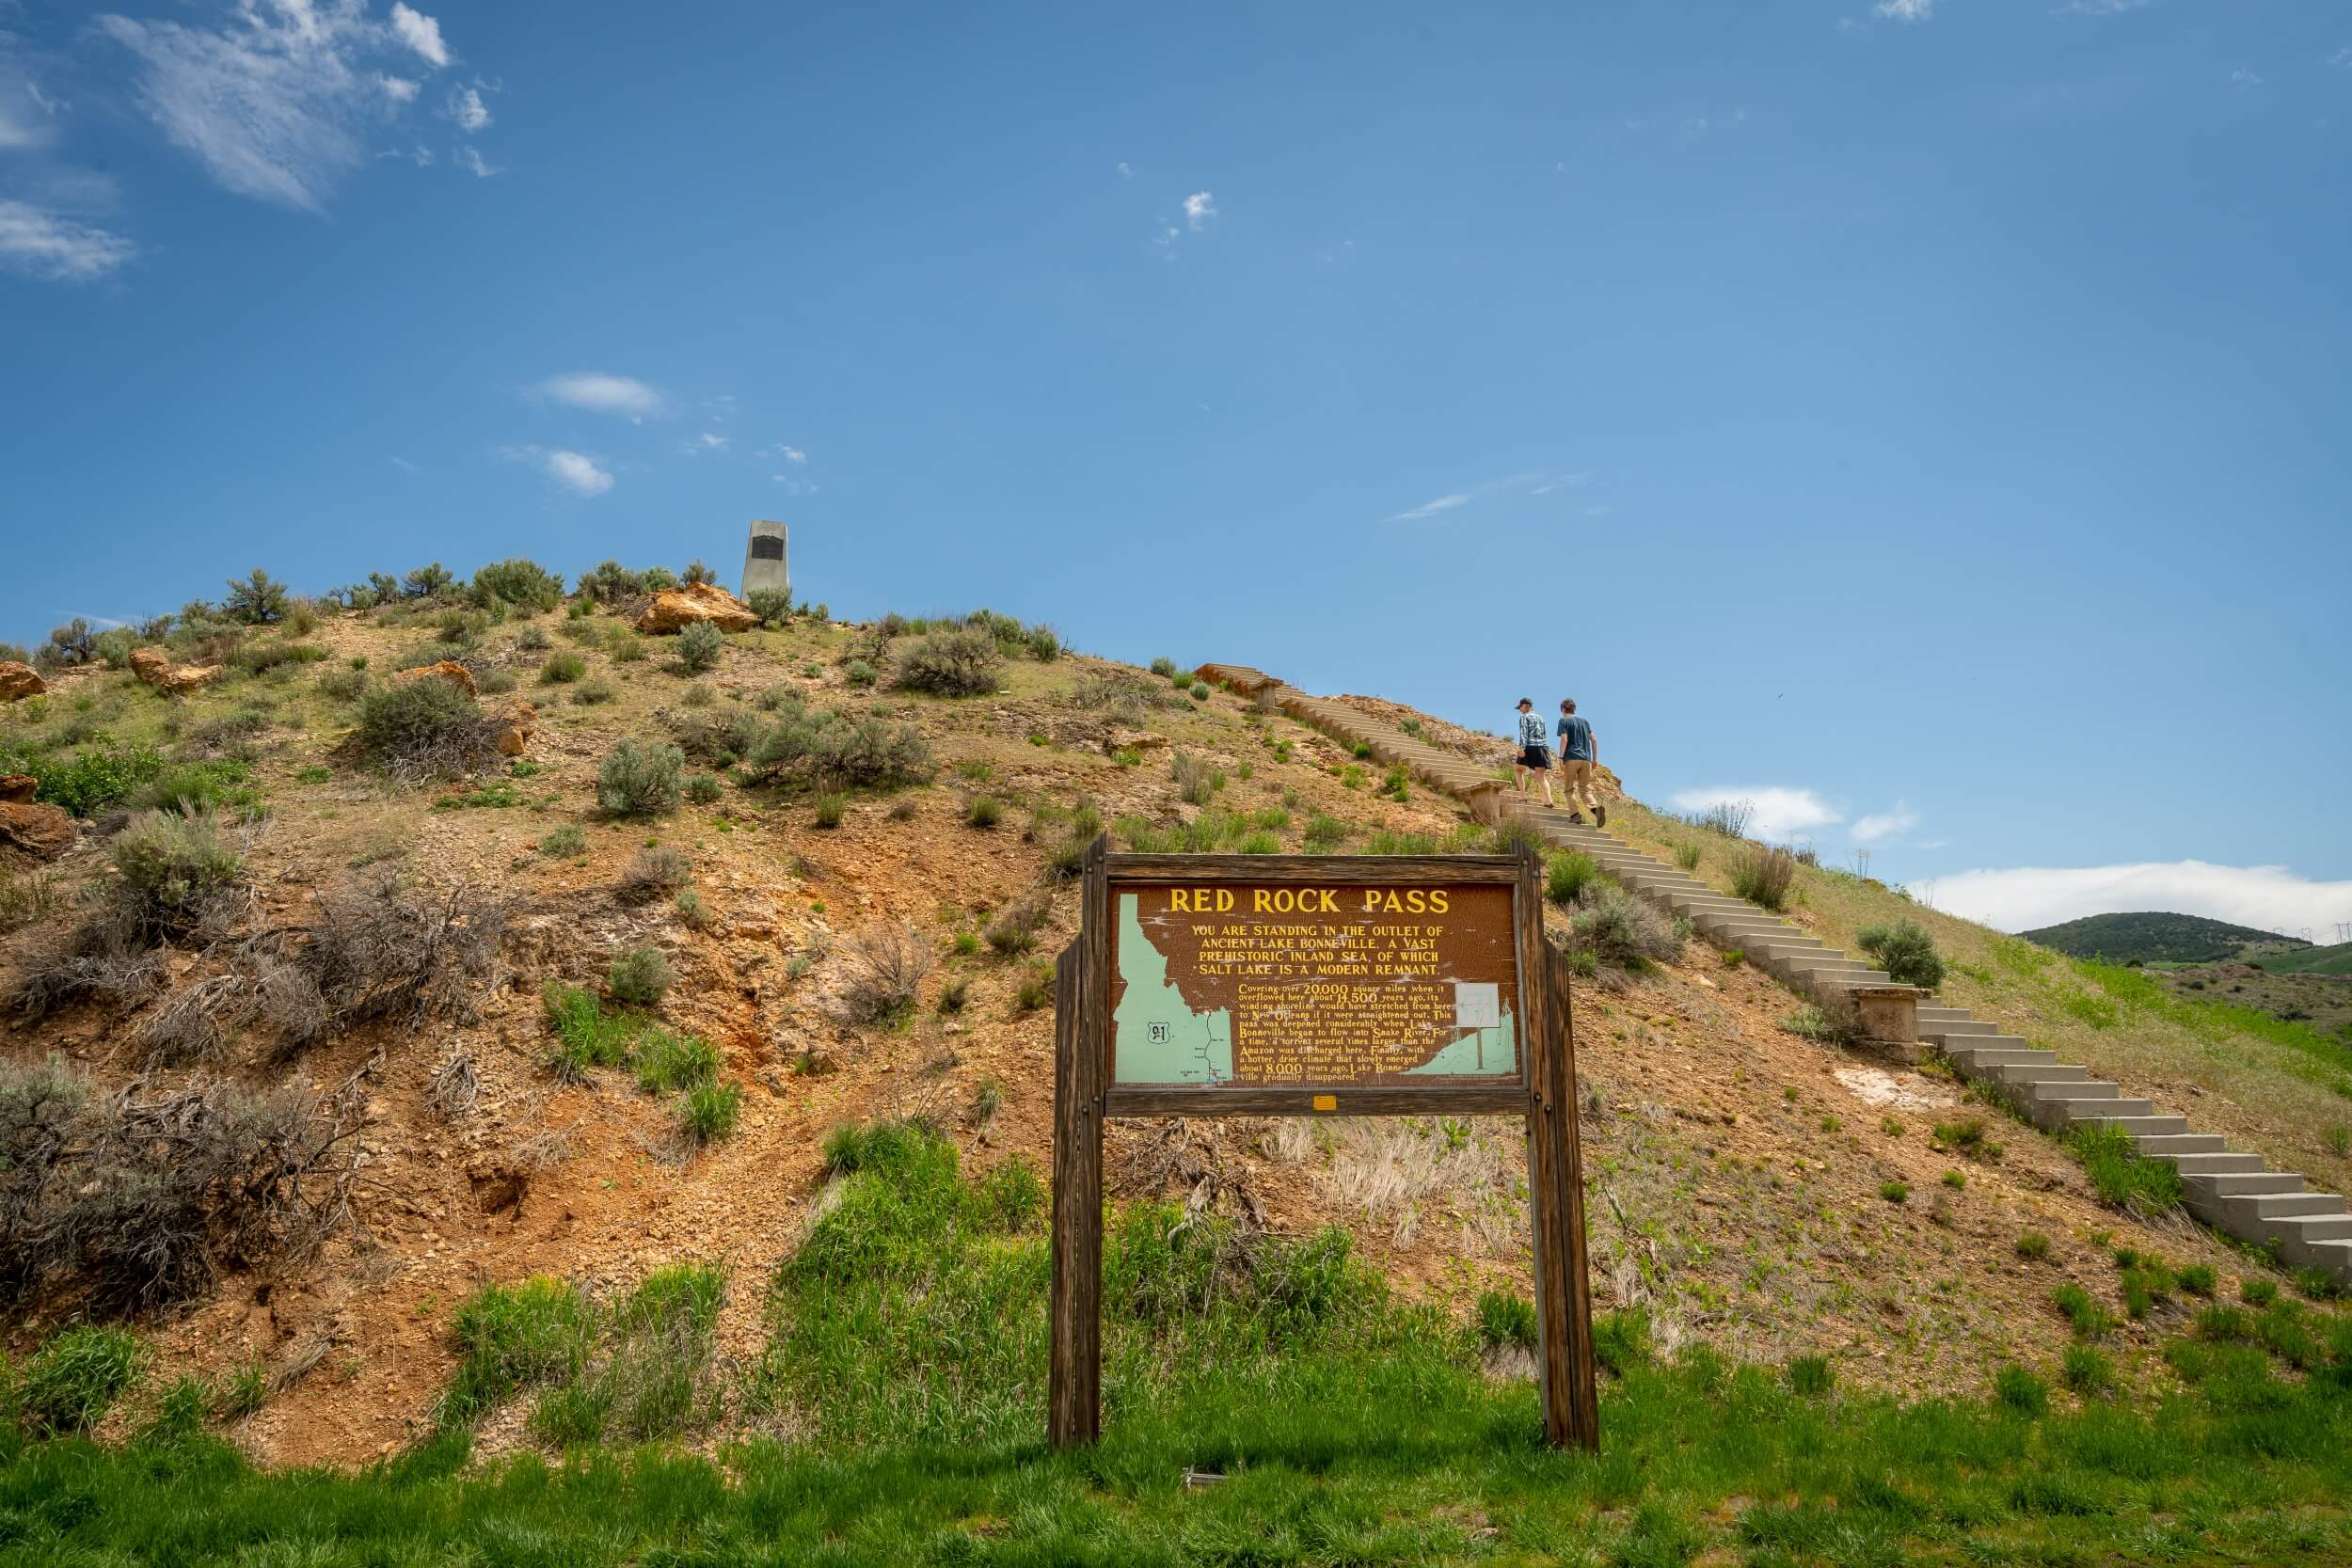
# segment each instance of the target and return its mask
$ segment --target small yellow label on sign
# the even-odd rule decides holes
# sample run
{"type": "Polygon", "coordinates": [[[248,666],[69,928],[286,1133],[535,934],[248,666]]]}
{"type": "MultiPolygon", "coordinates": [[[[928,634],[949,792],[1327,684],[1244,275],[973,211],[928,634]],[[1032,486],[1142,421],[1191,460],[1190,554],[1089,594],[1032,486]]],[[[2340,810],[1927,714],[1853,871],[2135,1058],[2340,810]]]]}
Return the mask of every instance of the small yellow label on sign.
{"type": "Polygon", "coordinates": [[[1312,1096],[1311,1104],[1313,1110],[1319,1112],[1336,1111],[1337,1107],[1337,1097],[1328,1093],[1312,1096]]]}

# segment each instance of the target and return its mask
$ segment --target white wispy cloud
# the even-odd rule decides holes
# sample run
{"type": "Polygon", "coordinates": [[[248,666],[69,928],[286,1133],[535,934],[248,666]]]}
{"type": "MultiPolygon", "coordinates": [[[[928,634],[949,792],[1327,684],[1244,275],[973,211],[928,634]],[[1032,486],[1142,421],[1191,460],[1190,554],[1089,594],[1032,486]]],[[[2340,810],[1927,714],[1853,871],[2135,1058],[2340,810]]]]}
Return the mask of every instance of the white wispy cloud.
{"type": "Polygon", "coordinates": [[[488,179],[504,172],[503,166],[490,164],[476,148],[469,144],[461,147],[454,155],[453,162],[480,178],[488,179]]]}
{"type": "Polygon", "coordinates": [[[413,462],[398,455],[392,455],[388,459],[391,464],[406,472],[414,473],[421,471],[419,466],[413,462]]]}
{"type": "MultiPolygon", "coordinates": [[[[391,31],[398,40],[436,69],[446,67],[451,62],[451,55],[441,36],[437,21],[396,1],[390,12],[391,31]]],[[[290,0],[293,7],[307,9],[310,0],[290,0]]]]}
{"type": "Polygon", "coordinates": [[[2076,14],[2097,16],[2114,15],[2138,8],[2148,4],[2148,0],[2071,0],[2068,4],[2059,8],[2061,14],[2076,14]]]}
{"type": "Polygon", "coordinates": [[[2347,46],[2337,51],[2329,59],[2328,63],[2335,67],[2352,69],[2352,46],[2347,46]]]}
{"type": "Polygon", "coordinates": [[[1839,823],[1844,816],[1812,789],[1794,786],[1727,786],[1677,791],[1669,798],[1680,811],[1702,814],[1718,806],[1749,807],[1748,835],[1768,842],[1787,842],[1801,832],[1839,823]]]}
{"type": "Polygon", "coordinates": [[[1854,821],[1850,831],[1851,838],[1857,843],[1868,844],[1911,832],[1918,824],[1919,815],[1899,800],[1891,810],[1883,813],[1865,815],[1854,821]]]}
{"type": "Polygon", "coordinates": [[[1880,16],[1910,24],[1923,23],[1931,19],[1936,0],[1881,0],[1874,8],[1874,13],[1880,16]]]}
{"type": "MultiPolygon", "coordinates": [[[[29,71],[0,55],[0,150],[33,150],[48,146],[56,138],[59,105],[42,91],[29,71]]],[[[0,52],[7,48],[8,35],[0,32],[0,52]]]]}
{"type": "Polygon", "coordinates": [[[808,461],[806,453],[801,450],[787,444],[779,443],[772,450],[775,454],[788,463],[796,465],[805,465],[808,461]]]}
{"type": "Polygon", "coordinates": [[[485,102],[478,85],[452,89],[443,112],[464,131],[470,134],[479,132],[493,124],[493,118],[485,102]]]}
{"type": "Polygon", "coordinates": [[[420,94],[421,84],[417,81],[377,73],[374,78],[377,87],[389,100],[398,104],[405,104],[413,102],[420,94]]]}
{"type": "Polygon", "coordinates": [[[698,455],[725,450],[730,444],[730,437],[712,432],[699,433],[685,444],[685,450],[689,455],[698,455]]]}
{"type": "Polygon", "coordinates": [[[1117,172],[1123,178],[1132,178],[1132,170],[1130,165],[1124,161],[1120,161],[1116,165],[1117,172]]]}
{"type": "Polygon", "coordinates": [[[1920,890],[1939,909],[2009,931],[2031,929],[2097,913],[2151,911],[2188,913],[2295,935],[2309,927],[2317,941],[2332,941],[2334,923],[2352,919],[2352,880],[2314,881],[2278,865],[2235,866],[2189,860],[2069,868],[1979,869],[1939,879],[1920,890]]]}
{"type": "Polygon", "coordinates": [[[534,388],[539,396],[587,411],[622,415],[637,420],[660,413],[664,405],[660,392],[634,377],[600,372],[572,372],[549,376],[534,388]]]}
{"type": "Polygon", "coordinates": [[[558,449],[545,454],[545,469],[550,478],[583,497],[598,496],[611,489],[614,482],[612,474],[589,456],[571,451],[558,449]]]}
{"type": "Polygon", "coordinates": [[[1196,232],[1201,230],[1206,221],[1218,215],[1212,194],[1204,190],[1188,196],[1184,199],[1183,208],[1189,228],[1196,232]]]}
{"type": "Polygon", "coordinates": [[[2238,68],[2233,71],[2229,79],[2230,85],[2242,89],[2249,89],[2263,87],[2264,79],[2249,69],[2238,68]]]}
{"type": "Polygon", "coordinates": [[[1592,476],[1587,472],[1563,473],[1539,471],[1513,474],[1474,485],[1465,491],[1444,494],[1383,519],[1391,522],[1408,522],[1427,520],[1459,509],[1485,499],[1514,494],[1544,495],[1565,486],[1578,486],[1588,483],[1592,476]]]}
{"type": "Polygon", "coordinates": [[[437,70],[451,56],[434,18],[396,4],[389,26],[369,20],[364,0],[236,0],[230,17],[219,26],[103,15],[95,27],[138,58],[135,93],[141,108],[173,144],[196,158],[217,183],[237,194],[309,211],[319,210],[340,178],[363,161],[362,136],[417,96],[387,85],[396,79],[360,66],[367,57],[401,47],[437,70]]]}
{"type": "Polygon", "coordinates": [[[0,267],[49,281],[89,282],[104,277],[130,261],[137,251],[130,239],[21,201],[0,198],[0,267]]]}

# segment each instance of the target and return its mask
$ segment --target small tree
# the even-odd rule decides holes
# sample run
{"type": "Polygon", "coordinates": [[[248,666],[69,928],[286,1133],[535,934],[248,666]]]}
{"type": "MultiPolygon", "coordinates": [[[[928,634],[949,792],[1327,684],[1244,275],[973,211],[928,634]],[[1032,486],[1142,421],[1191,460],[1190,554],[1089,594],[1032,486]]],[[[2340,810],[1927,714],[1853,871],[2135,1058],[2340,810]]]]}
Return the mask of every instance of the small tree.
{"type": "Polygon", "coordinates": [[[53,628],[47,642],[36,656],[36,662],[51,668],[88,663],[97,657],[96,634],[87,618],[77,616],[65,625],[53,628]]]}
{"type": "Polygon", "coordinates": [[[687,585],[716,583],[717,574],[707,563],[698,558],[688,564],[683,572],[682,580],[687,585]]]}
{"type": "Polygon", "coordinates": [[[454,582],[454,577],[437,561],[425,567],[410,571],[404,579],[403,592],[405,597],[421,598],[437,596],[451,588],[454,582]]]}
{"type": "Polygon", "coordinates": [[[782,626],[791,614],[791,598],[788,591],[768,588],[752,590],[747,599],[748,607],[768,626],[782,626]]]}
{"type": "Polygon", "coordinates": [[[682,794],[684,756],[679,748],[665,743],[641,747],[634,739],[623,738],[604,759],[598,770],[597,799],[600,809],[616,816],[653,816],[675,811],[682,794]]]}
{"type": "Polygon", "coordinates": [[[1936,950],[1931,934],[1918,923],[1905,916],[1891,925],[1867,927],[1857,933],[1857,945],[1875,958],[1894,982],[1931,990],[1940,988],[1947,969],[1936,950]]]}
{"type": "Polygon", "coordinates": [[[720,660],[725,639],[718,626],[709,621],[694,621],[680,631],[677,644],[680,660],[689,673],[700,673],[715,668],[720,660]]]}
{"type": "Polygon", "coordinates": [[[256,566],[245,579],[228,579],[229,592],[221,607],[228,618],[247,626],[270,624],[283,619],[288,610],[288,592],[285,585],[273,579],[262,568],[256,566]]]}

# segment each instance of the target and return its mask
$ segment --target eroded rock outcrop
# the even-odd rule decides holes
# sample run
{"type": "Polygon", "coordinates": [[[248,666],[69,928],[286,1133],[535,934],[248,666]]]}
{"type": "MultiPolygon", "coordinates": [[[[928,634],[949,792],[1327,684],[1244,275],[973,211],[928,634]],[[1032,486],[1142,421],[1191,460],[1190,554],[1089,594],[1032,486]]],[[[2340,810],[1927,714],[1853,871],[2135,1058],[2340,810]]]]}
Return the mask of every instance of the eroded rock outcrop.
{"type": "Polygon", "coordinates": [[[762,624],[760,617],[736,597],[715,584],[700,583],[658,592],[636,622],[636,631],[647,635],[673,635],[693,622],[707,621],[725,632],[741,632],[755,629],[762,624]]]}

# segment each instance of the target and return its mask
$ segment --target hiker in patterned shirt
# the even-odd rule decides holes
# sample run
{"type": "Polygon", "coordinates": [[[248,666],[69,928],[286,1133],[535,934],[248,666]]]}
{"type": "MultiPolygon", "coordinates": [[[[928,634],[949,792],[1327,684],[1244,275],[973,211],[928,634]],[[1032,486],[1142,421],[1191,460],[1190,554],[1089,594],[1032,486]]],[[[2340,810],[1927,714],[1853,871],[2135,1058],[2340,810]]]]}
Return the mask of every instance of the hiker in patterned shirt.
{"type": "Polygon", "coordinates": [[[1532,699],[1522,697],[1517,705],[1518,750],[1516,755],[1516,775],[1518,791],[1525,793],[1530,773],[1541,779],[1548,807],[1553,804],[1550,768],[1551,761],[1545,721],[1534,709],[1532,699]]]}

